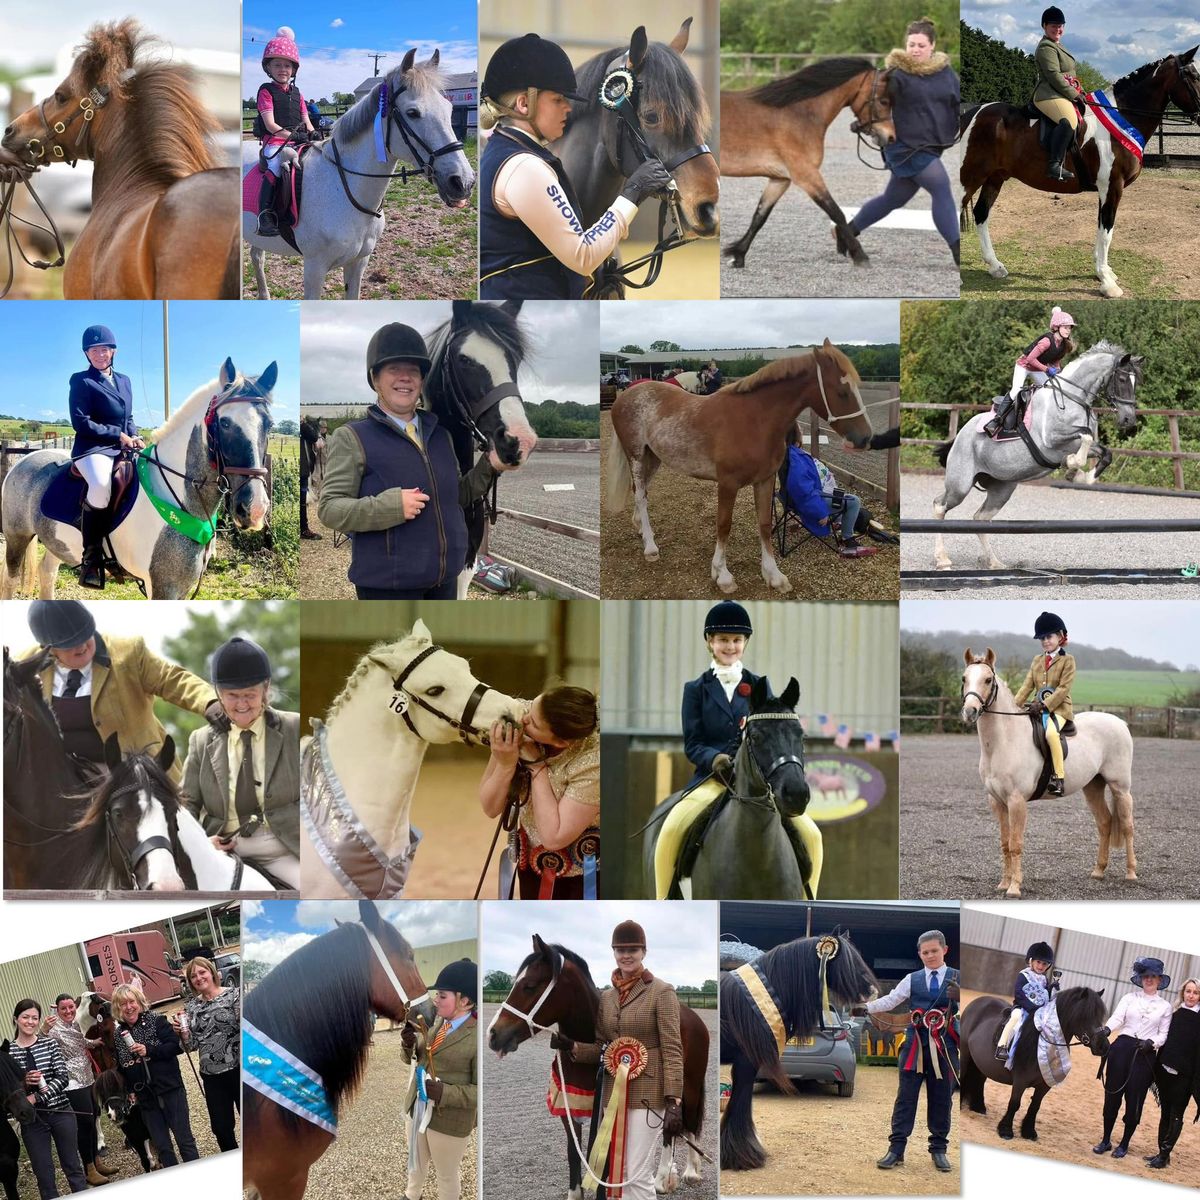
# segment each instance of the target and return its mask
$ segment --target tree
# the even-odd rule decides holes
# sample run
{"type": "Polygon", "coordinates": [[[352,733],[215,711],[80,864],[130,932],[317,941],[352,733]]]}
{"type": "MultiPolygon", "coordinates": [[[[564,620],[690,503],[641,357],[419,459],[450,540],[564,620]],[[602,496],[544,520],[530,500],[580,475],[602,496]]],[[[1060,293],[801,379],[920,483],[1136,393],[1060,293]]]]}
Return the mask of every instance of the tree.
{"type": "Polygon", "coordinates": [[[641,346],[632,344],[628,344],[621,347],[619,353],[636,354],[644,354],[645,352],[641,346]]]}
{"type": "Polygon", "coordinates": [[[492,970],[484,977],[482,990],[509,993],[513,985],[513,977],[504,971],[492,970]]]}
{"type": "Polygon", "coordinates": [[[298,423],[290,419],[286,419],[277,423],[273,432],[286,436],[297,436],[299,432],[298,423]]]}
{"type": "Polygon", "coordinates": [[[716,980],[709,979],[704,981],[701,991],[706,994],[718,993],[718,981],[716,980]]]}
{"type": "Polygon", "coordinates": [[[333,101],[336,106],[346,108],[350,107],[356,102],[356,98],[353,93],[341,92],[334,91],[333,96],[333,101]]]}
{"type": "Polygon", "coordinates": [[[651,343],[650,350],[653,352],[677,352],[682,349],[678,344],[667,340],[658,340],[651,343]]]}

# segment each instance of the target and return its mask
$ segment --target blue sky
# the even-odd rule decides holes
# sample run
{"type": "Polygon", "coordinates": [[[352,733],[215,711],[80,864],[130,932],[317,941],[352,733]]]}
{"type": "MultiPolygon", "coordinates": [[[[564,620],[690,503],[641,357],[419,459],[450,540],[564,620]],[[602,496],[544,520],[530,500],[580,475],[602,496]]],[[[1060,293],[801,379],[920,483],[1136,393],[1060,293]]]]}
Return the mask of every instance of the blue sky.
{"type": "MultiPolygon", "coordinates": [[[[9,301],[3,309],[6,343],[20,352],[8,354],[0,413],[43,420],[66,417],[69,375],[88,367],[80,346],[83,329],[92,324],[108,325],[118,340],[115,368],[132,379],[136,421],[145,428],[161,423],[163,412],[162,304],[156,301],[65,302],[9,301]]],[[[226,356],[243,372],[256,377],[273,359],[279,363],[279,377],[274,394],[275,420],[299,417],[299,302],[175,301],[169,307],[171,403],[174,410],[199,386],[215,378],[226,356]]]]}

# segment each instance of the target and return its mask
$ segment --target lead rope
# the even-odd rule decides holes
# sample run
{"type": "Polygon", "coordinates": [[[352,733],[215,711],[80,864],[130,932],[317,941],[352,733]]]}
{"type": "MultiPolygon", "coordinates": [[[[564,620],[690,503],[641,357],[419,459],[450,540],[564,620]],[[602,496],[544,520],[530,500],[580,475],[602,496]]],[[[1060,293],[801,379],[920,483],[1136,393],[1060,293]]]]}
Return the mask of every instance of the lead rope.
{"type": "Polygon", "coordinates": [[[30,176],[9,179],[0,191],[0,217],[7,259],[7,275],[0,299],[7,297],[15,280],[15,260],[13,254],[14,246],[26,264],[38,270],[44,270],[62,267],[65,261],[65,244],[53,218],[30,182],[30,176]],[[36,231],[50,235],[54,240],[57,257],[53,262],[28,258],[12,226],[14,220],[36,231]],[[18,184],[23,184],[48,224],[44,226],[14,213],[12,207],[13,198],[18,184]]]}

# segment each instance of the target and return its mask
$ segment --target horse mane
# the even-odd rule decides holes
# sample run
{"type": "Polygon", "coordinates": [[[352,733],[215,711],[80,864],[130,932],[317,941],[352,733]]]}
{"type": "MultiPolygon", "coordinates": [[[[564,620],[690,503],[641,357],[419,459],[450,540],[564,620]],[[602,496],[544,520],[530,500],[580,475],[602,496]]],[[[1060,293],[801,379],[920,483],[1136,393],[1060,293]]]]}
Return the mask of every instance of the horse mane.
{"type": "Polygon", "coordinates": [[[749,91],[749,98],[766,106],[782,108],[827,92],[845,83],[856,75],[875,70],[874,65],[869,59],[853,57],[832,57],[812,64],[790,75],[769,82],[749,91]]]}
{"type": "Polygon", "coordinates": [[[1099,993],[1088,987],[1078,986],[1062,990],[1056,997],[1057,1009],[1064,1032],[1069,1030],[1074,1033],[1090,1033],[1104,1025],[1106,1010],[1103,998],[1099,993]]]}
{"type": "Polygon", "coordinates": [[[828,348],[817,347],[804,354],[773,360],[757,371],[731,385],[732,390],[737,393],[747,393],[772,383],[798,377],[811,366],[815,369],[817,353],[831,354],[842,372],[856,383],[860,382],[860,377],[851,360],[836,345],[828,348]]]}
{"type": "MultiPolygon", "coordinates": [[[[547,950],[553,952],[549,956],[554,979],[559,978],[564,960],[568,961],[577,967],[593,990],[597,990],[587,962],[581,955],[559,944],[546,943],[547,950]]],[[[534,962],[548,957],[535,949],[521,963],[517,971],[517,976],[534,962]]]]}
{"type": "Polygon", "coordinates": [[[1156,73],[1168,57],[1176,57],[1171,55],[1140,66],[1115,81],[1112,85],[1114,96],[1118,93],[1118,89],[1125,90],[1139,85],[1145,82],[1156,73]]]}
{"type": "MultiPolygon", "coordinates": [[[[148,444],[158,443],[184,427],[197,425],[201,418],[200,409],[206,409],[214,395],[219,395],[223,390],[217,377],[211,382],[201,385],[188,398],[163,424],[147,435],[148,444]]],[[[272,403],[272,397],[267,395],[246,397],[247,402],[265,405],[269,408],[272,403]]],[[[250,377],[239,372],[240,378],[250,381],[250,377]]]]}
{"type": "Polygon", "coordinates": [[[339,692],[330,705],[325,718],[327,724],[333,720],[348,701],[374,665],[371,658],[400,646],[411,635],[407,633],[404,637],[391,641],[381,641],[373,644],[360,658],[339,692]]]}
{"type": "Polygon", "coordinates": [[[335,122],[333,129],[349,139],[357,137],[372,126],[379,106],[380,88],[386,84],[392,97],[403,87],[411,89],[420,100],[432,92],[441,94],[448,85],[448,77],[441,67],[415,62],[406,72],[398,65],[335,122]]]}
{"type": "MultiPolygon", "coordinates": [[[[497,343],[519,363],[529,354],[531,338],[515,316],[497,304],[474,303],[470,305],[466,319],[455,332],[477,333],[497,343]]],[[[448,331],[453,322],[447,320],[431,334],[431,342],[443,350],[449,345],[448,331]]],[[[437,357],[435,352],[430,358],[437,357]]]]}
{"type": "MultiPolygon", "coordinates": [[[[782,1002],[782,1013],[789,1037],[812,1030],[820,1024],[822,995],[819,959],[815,949],[820,937],[814,936],[786,943],[765,952],[755,963],[766,973],[782,1002]]],[[[860,970],[870,976],[870,971],[847,936],[840,932],[835,932],[839,945],[839,952],[829,963],[827,971],[830,993],[838,991],[837,982],[840,977],[848,986],[854,972],[860,970]]]]}

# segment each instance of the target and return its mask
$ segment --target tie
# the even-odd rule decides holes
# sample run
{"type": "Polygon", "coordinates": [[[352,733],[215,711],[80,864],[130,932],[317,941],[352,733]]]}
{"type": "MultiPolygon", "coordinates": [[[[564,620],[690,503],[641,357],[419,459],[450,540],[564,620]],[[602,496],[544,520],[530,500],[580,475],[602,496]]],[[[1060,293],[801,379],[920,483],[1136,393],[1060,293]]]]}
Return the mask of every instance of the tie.
{"type": "Polygon", "coordinates": [[[930,989],[936,999],[938,991],[938,973],[936,970],[931,973],[930,982],[930,989]]]}
{"type": "Polygon", "coordinates": [[[258,805],[253,760],[253,732],[244,729],[241,733],[242,758],[235,789],[235,807],[239,825],[244,825],[258,812],[258,805]]]}
{"type": "Polygon", "coordinates": [[[76,669],[72,669],[68,673],[66,684],[63,694],[63,698],[74,698],[77,694],[82,684],[83,679],[82,672],[76,669]]]}
{"type": "Polygon", "coordinates": [[[415,420],[404,426],[404,431],[411,441],[416,445],[418,449],[423,449],[422,443],[417,432],[415,420]]]}
{"type": "Polygon", "coordinates": [[[449,1030],[449,1024],[444,1022],[435,1035],[429,1047],[429,1051],[431,1054],[438,1049],[444,1040],[449,1030]]]}

